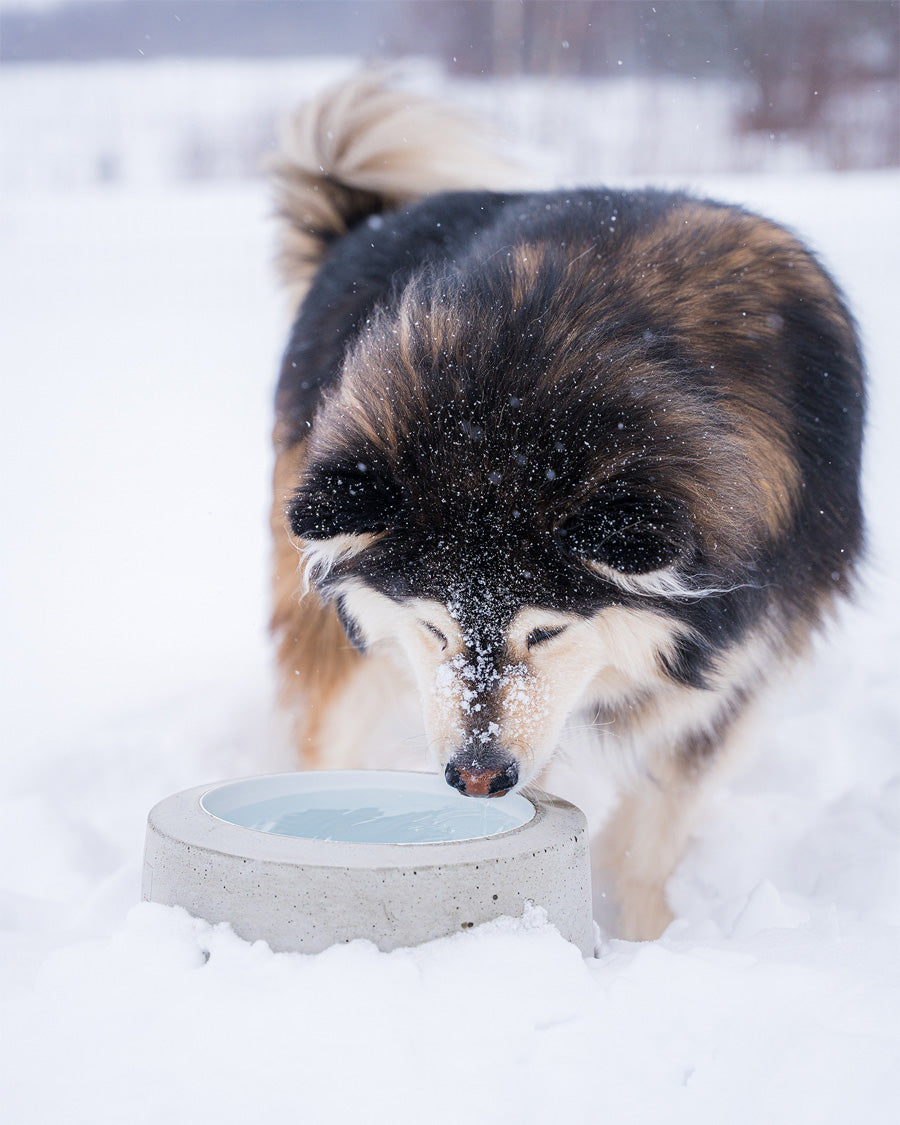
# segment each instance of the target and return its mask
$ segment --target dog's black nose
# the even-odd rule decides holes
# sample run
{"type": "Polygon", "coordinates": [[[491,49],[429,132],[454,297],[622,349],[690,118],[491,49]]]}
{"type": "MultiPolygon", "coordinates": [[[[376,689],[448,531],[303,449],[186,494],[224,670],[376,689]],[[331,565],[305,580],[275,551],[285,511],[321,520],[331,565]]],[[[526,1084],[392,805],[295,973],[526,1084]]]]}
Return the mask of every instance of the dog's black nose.
{"type": "Polygon", "coordinates": [[[449,761],[445,769],[445,778],[447,783],[465,795],[473,797],[487,797],[502,796],[517,784],[519,773],[517,763],[505,756],[501,757],[496,751],[462,751],[449,761]]]}

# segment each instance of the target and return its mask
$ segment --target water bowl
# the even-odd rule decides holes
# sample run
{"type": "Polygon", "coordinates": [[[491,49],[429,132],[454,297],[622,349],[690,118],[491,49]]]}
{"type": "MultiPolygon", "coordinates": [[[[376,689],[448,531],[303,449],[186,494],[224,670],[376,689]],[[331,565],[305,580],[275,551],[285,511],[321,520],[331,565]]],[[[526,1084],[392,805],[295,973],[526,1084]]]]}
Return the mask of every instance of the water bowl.
{"type": "Polygon", "coordinates": [[[521,916],[527,901],[544,908],[550,921],[588,956],[593,948],[587,826],[582,812],[565,801],[534,789],[493,799],[470,799],[451,789],[439,775],[396,771],[313,771],[259,776],[189,789],[160,801],[149,813],[144,862],[143,899],[183,907],[210,922],[228,921],[241,938],[266,941],[275,951],[318,952],[335,943],[366,937],[383,950],[412,945],[470,928],[503,915],[521,916]]]}

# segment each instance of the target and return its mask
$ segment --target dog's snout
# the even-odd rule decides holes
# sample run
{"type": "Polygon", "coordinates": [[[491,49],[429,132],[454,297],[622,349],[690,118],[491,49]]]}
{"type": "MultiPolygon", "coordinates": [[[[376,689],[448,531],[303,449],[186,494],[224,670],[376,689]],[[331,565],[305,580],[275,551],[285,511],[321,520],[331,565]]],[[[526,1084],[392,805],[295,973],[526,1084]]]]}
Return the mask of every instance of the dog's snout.
{"type": "Polygon", "coordinates": [[[517,785],[519,775],[518,766],[514,759],[495,750],[478,748],[464,750],[454,756],[446,765],[445,776],[447,783],[465,795],[473,797],[494,797],[503,795],[517,785]]]}

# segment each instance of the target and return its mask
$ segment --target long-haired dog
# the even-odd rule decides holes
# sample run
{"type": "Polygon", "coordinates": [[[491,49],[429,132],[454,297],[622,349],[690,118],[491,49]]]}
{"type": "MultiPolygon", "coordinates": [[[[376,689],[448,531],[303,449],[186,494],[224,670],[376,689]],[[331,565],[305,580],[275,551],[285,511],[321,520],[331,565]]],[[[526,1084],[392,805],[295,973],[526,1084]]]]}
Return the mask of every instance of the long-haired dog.
{"type": "Polygon", "coordinates": [[[788,231],[740,208],[676,193],[603,189],[530,193],[479,190],[490,162],[452,119],[431,105],[364,78],[334,90],[296,115],[278,171],[283,271],[298,304],[277,391],[274,615],[286,701],[293,707],[302,765],[352,767],[384,697],[385,672],[418,685],[431,757],[450,785],[477,799],[501,794],[541,778],[569,717],[597,726],[596,756],[629,757],[633,767],[598,847],[616,888],[623,935],[656,937],[671,918],[663,889],[683,850],[701,781],[726,751],[739,721],[768,679],[803,652],[836,598],[849,592],[862,538],[858,481],[863,407],[862,362],[853,324],[837,288],[812,254],[788,231]]]}

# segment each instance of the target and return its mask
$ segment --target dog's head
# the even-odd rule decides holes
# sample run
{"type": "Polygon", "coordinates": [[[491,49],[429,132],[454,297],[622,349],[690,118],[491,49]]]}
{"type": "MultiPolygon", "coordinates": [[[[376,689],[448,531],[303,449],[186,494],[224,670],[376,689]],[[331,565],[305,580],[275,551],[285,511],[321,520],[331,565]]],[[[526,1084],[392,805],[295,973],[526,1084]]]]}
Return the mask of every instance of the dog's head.
{"type": "Polygon", "coordinates": [[[288,509],[291,532],[302,541],[308,578],[326,599],[334,599],[351,639],[362,648],[397,643],[409,659],[423,699],[429,742],[449,783],[472,796],[495,796],[534,779],[548,763],[565,719],[586,695],[615,707],[629,706],[670,678],[699,677],[707,647],[691,618],[691,608],[707,589],[736,581],[750,540],[764,542],[768,526],[780,521],[792,484],[786,467],[774,491],[770,482],[789,461],[772,442],[740,430],[731,407],[704,391],[675,342],[640,325],[611,328],[582,292],[575,304],[562,300],[566,279],[517,259],[481,291],[443,279],[420,280],[409,287],[395,312],[376,314],[348,358],[339,389],[323,404],[313,426],[305,472],[288,509]]]}

